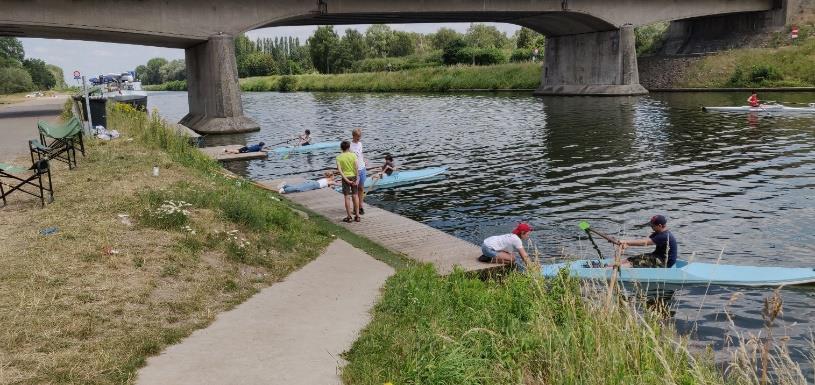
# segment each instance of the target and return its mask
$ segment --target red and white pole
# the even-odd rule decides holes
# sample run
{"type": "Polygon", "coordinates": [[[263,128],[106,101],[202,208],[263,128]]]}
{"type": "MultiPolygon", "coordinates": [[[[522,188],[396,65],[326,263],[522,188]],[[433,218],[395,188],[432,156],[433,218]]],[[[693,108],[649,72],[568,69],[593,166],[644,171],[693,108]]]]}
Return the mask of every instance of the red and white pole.
{"type": "Polygon", "coordinates": [[[791,39],[797,39],[799,34],[799,30],[797,26],[792,26],[790,35],[791,39]]]}

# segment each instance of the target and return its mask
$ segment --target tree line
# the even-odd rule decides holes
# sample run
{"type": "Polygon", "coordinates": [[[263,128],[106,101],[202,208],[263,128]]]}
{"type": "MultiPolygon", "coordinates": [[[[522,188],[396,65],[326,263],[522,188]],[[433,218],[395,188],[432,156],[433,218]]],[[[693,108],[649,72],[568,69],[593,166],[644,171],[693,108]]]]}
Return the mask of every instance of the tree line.
{"type": "MultiPolygon", "coordinates": [[[[485,65],[535,60],[542,57],[545,40],[545,36],[524,27],[510,36],[493,26],[474,22],[464,34],[448,28],[442,28],[434,33],[426,34],[393,30],[388,25],[378,24],[372,25],[363,32],[352,29],[345,29],[341,36],[332,26],[320,26],[304,43],[293,37],[260,38],[253,40],[242,34],[235,38],[236,61],[239,77],[278,75],[294,75],[308,73],[336,74],[340,73],[390,71],[423,67],[460,64],[485,65]]],[[[161,58],[154,58],[136,68],[138,79],[147,85],[186,80],[184,61],[180,59],[171,61],[161,58]]]]}
{"type": "Polygon", "coordinates": [[[38,90],[49,90],[55,88],[65,88],[63,71],[60,67],[47,63],[42,60],[33,58],[26,58],[22,43],[19,39],[12,37],[0,37],[0,94],[5,94],[38,90]]]}

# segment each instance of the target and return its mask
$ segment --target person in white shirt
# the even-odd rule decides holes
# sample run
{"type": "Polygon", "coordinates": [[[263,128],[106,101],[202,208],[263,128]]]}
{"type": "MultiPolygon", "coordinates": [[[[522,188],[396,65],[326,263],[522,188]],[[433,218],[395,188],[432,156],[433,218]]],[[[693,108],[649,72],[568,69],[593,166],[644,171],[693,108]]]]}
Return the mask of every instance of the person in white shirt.
{"type": "Polygon", "coordinates": [[[523,241],[528,239],[532,230],[531,226],[525,223],[519,223],[512,233],[488,237],[482,242],[482,256],[478,258],[480,262],[503,263],[509,264],[515,262],[520,271],[524,272],[529,264],[529,257],[523,246],[523,241]],[[514,255],[517,251],[519,258],[514,255]]]}
{"type": "Polygon", "coordinates": [[[363,202],[365,191],[364,187],[367,175],[366,174],[366,166],[363,154],[363,147],[361,141],[361,128],[357,128],[352,131],[352,139],[349,150],[356,154],[358,165],[358,175],[359,179],[357,192],[359,203],[359,214],[364,216],[363,202]]]}
{"type": "Polygon", "coordinates": [[[284,194],[309,191],[332,186],[335,184],[334,175],[332,171],[326,171],[323,178],[316,180],[311,180],[296,184],[287,184],[285,183],[281,185],[278,192],[284,194]]]}

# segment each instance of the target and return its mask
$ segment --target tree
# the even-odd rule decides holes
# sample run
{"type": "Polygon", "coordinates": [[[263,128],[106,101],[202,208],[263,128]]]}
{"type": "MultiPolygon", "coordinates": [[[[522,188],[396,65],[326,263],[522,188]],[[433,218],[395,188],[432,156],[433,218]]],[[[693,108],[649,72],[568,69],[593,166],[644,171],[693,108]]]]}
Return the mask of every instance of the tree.
{"type": "Polygon", "coordinates": [[[34,85],[37,89],[46,90],[53,88],[56,84],[56,80],[53,74],[48,69],[45,62],[40,59],[35,59],[25,59],[23,62],[23,67],[29,74],[34,85]]]}
{"type": "Polygon", "coordinates": [[[451,41],[444,47],[443,51],[442,60],[445,65],[451,65],[459,63],[458,55],[459,57],[459,52],[467,48],[467,45],[463,38],[459,37],[451,41]]]}
{"type": "Polygon", "coordinates": [[[480,48],[503,48],[508,44],[509,40],[504,33],[500,31],[494,26],[490,26],[480,23],[472,23],[468,29],[465,36],[465,40],[469,46],[480,48]]]}
{"type": "Polygon", "coordinates": [[[523,27],[515,33],[516,48],[521,49],[536,49],[534,48],[542,49],[545,43],[545,37],[539,33],[536,32],[528,28],[523,27]]]}
{"type": "Polygon", "coordinates": [[[392,35],[392,40],[390,48],[390,56],[399,57],[410,55],[414,53],[415,51],[414,43],[409,33],[400,31],[395,31],[392,35]]]}
{"type": "Polygon", "coordinates": [[[6,67],[4,68],[0,68],[0,94],[5,94],[28,91],[33,90],[35,86],[32,81],[30,74],[24,69],[19,67],[6,67]]]}
{"type": "Polygon", "coordinates": [[[153,58],[148,61],[146,65],[137,67],[137,76],[140,81],[146,85],[155,84],[162,84],[161,67],[169,62],[163,58],[153,58]]]}
{"type": "Polygon", "coordinates": [[[318,27],[314,33],[308,40],[309,50],[313,65],[320,73],[332,73],[331,65],[336,58],[340,40],[338,36],[331,25],[318,27]]]}
{"type": "Polygon", "coordinates": [[[432,41],[432,45],[434,49],[443,49],[449,45],[453,41],[462,37],[461,34],[454,30],[449,28],[440,28],[436,33],[432,35],[431,39],[432,41]]]}
{"type": "Polygon", "coordinates": [[[365,39],[361,33],[353,29],[346,29],[345,36],[341,39],[336,56],[332,64],[333,70],[334,73],[345,72],[352,67],[353,62],[364,59],[367,55],[367,47],[365,43],[365,39]]]}
{"type": "Polygon", "coordinates": [[[0,67],[13,66],[11,65],[20,66],[24,58],[24,50],[21,42],[19,39],[12,37],[0,37],[0,67]]]}
{"type": "Polygon", "coordinates": [[[170,81],[186,80],[186,66],[184,60],[178,59],[167,62],[159,68],[159,72],[162,84],[170,81]]]}
{"type": "Polygon", "coordinates": [[[365,35],[366,41],[374,57],[387,57],[391,50],[391,46],[394,38],[393,32],[388,25],[380,24],[374,24],[367,29],[365,35]]]}
{"type": "Polygon", "coordinates": [[[246,55],[239,66],[245,70],[245,76],[263,76],[272,75],[277,73],[277,67],[273,57],[270,53],[262,52],[253,52],[246,55]]]}
{"type": "Polygon", "coordinates": [[[46,68],[51,72],[54,77],[56,82],[55,87],[60,88],[65,88],[66,84],[64,80],[64,74],[63,70],[59,67],[55,65],[51,64],[46,64],[46,68]]]}

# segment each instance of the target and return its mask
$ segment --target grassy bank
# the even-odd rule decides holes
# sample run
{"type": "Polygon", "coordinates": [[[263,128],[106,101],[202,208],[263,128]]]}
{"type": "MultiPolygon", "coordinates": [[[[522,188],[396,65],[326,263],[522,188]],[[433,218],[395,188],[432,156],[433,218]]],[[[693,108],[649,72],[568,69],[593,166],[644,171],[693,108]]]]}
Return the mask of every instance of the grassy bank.
{"type": "Polygon", "coordinates": [[[71,171],[58,162],[52,165],[56,199],[43,210],[35,199],[17,194],[0,212],[0,264],[0,326],[0,383],[39,384],[130,384],[146,357],[154,354],[214,320],[215,315],[240,303],[261,288],[278,281],[317,256],[333,238],[340,236],[367,252],[398,266],[401,260],[396,256],[319,218],[304,219],[274,193],[259,189],[246,181],[223,176],[219,165],[170,132],[160,118],[118,107],[108,112],[109,126],[123,132],[123,137],[110,142],[88,141],[88,156],[79,159],[79,168],[71,171]],[[52,226],[58,231],[45,237],[39,231],[52,226]],[[154,164],[160,168],[160,177],[150,176],[154,164]]]}
{"type": "Polygon", "coordinates": [[[627,303],[622,301],[607,308],[599,301],[592,300],[593,293],[604,297],[603,292],[583,289],[573,280],[561,277],[552,281],[513,273],[502,281],[483,281],[460,274],[440,278],[427,266],[401,270],[387,282],[382,299],[375,309],[373,320],[345,356],[350,363],[341,373],[347,385],[414,384],[755,384],[761,383],[761,364],[766,362],[771,373],[768,383],[807,384],[796,365],[786,362],[784,342],[758,338],[742,341],[742,347],[734,350],[732,360],[723,372],[713,364],[711,354],[690,354],[685,341],[677,336],[672,326],[649,312],[642,316],[627,303]],[[759,359],[761,348],[766,346],[768,353],[766,360],[759,359]]]}
{"type": "Polygon", "coordinates": [[[763,48],[732,50],[708,56],[696,63],[677,84],[683,87],[701,87],[708,88],[731,87],[811,87],[815,86],[815,38],[809,38],[795,45],[777,48],[763,48]]]}

